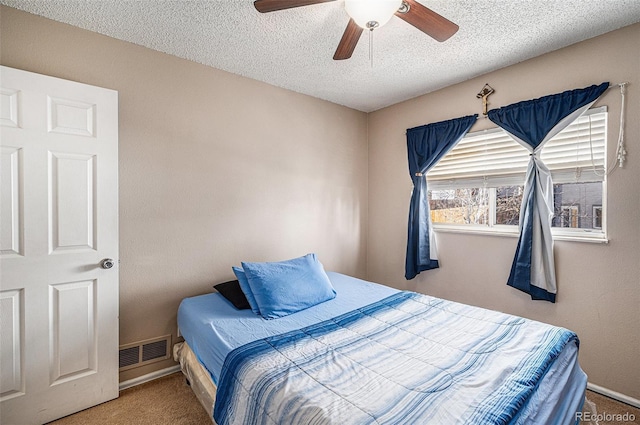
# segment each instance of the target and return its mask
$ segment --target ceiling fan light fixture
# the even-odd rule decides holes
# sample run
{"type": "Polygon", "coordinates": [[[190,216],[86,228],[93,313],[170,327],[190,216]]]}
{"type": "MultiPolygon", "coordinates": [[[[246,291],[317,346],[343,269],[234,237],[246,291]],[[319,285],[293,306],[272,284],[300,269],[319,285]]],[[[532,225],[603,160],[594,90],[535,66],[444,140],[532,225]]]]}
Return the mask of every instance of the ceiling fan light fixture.
{"type": "Polygon", "coordinates": [[[382,26],[387,23],[402,4],[402,0],[345,0],[345,8],[349,16],[355,21],[357,25],[365,29],[373,29],[382,26]]]}

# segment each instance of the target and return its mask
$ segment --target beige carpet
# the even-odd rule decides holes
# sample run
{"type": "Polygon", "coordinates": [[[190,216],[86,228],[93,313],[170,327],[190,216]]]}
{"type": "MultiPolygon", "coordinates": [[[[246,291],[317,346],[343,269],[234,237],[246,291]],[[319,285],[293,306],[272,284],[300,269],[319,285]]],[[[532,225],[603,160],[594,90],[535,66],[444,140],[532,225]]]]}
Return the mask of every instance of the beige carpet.
{"type": "Polygon", "coordinates": [[[587,421],[581,422],[586,425],[640,425],[640,409],[628,405],[591,391],[587,390],[587,400],[582,414],[588,415],[595,420],[587,421]]]}
{"type": "MultiPolygon", "coordinates": [[[[122,391],[119,398],[53,422],[52,425],[92,425],[96,424],[121,425],[204,425],[213,423],[186,383],[182,373],[178,372],[168,376],[122,391]]],[[[612,425],[629,424],[640,425],[640,410],[587,390],[587,401],[585,409],[593,420],[582,422],[586,425],[612,425]],[[615,415],[625,415],[634,417],[633,421],[617,421],[615,415]],[[595,405],[595,413],[591,404],[595,405]]]]}
{"type": "Polygon", "coordinates": [[[178,372],[165,377],[124,390],[120,394],[119,398],[58,420],[50,423],[57,425],[165,425],[205,425],[213,423],[187,384],[182,373],[178,372]]]}

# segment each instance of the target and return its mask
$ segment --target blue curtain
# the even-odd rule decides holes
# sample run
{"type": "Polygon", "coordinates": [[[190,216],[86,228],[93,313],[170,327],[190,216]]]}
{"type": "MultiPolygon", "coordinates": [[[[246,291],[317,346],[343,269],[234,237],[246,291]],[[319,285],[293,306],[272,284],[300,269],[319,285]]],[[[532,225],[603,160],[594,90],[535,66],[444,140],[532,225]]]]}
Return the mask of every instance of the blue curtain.
{"type": "Polygon", "coordinates": [[[437,255],[432,244],[432,232],[425,174],[432,167],[463,138],[477,119],[477,115],[455,119],[426,125],[406,130],[407,139],[409,170],[414,187],[410,203],[405,271],[406,280],[413,279],[419,272],[439,267],[437,255]]]}
{"type": "Polygon", "coordinates": [[[520,214],[520,234],[513,263],[507,284],[529,294],[532,299],[555,302],[557,291],[551,231],[551,221],[554,214],[553,185],[550,172],[537,155],[547,141],[552,138],[586,111],[608,88],[609,84],[605,82],[582,89],[577,89],[532,100],[521,102],[487,112],[489,119],[505,130],[517,141],[532,153],[525,179],[524,191],[520,214]]]}

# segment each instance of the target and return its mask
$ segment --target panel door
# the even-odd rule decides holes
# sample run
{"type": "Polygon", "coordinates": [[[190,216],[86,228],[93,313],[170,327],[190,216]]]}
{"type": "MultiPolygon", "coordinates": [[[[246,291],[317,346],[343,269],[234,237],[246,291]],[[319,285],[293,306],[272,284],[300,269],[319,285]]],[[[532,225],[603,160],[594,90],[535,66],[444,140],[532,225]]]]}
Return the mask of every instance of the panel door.
{"type": "Polygon", "coordinates": [[[117,397],[118,393],[118,174],[117,165],[118,129],[117,92],[1,66],[0,73],[0,348],[0,423],[5,424],[33,424],[44,423],[117,397]],[[114,259],[113,268],[103,268],[101,261],[106,258],[114,259]]]}

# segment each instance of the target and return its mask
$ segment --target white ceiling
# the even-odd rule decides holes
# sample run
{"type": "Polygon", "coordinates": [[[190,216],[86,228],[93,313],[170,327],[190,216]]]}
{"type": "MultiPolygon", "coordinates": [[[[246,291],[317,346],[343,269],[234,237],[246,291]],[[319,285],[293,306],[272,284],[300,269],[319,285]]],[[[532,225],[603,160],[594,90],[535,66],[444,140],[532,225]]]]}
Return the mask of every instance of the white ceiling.
{"type": "Polygon", "coordinates": [[[367,112],[409,99],[640,21],[640,0],[418,0],[424,5],[459,25],[460,29],[449,41],[439,43],[397,17],[373,32],[373,63],[370,62],[368,32],[364,32],[351,59],[335,62],[332,57],[349,19],[342,0],[264,14],[255,11],[252,0],[0,0],[2,4],[237,74],[367,112]]]}

